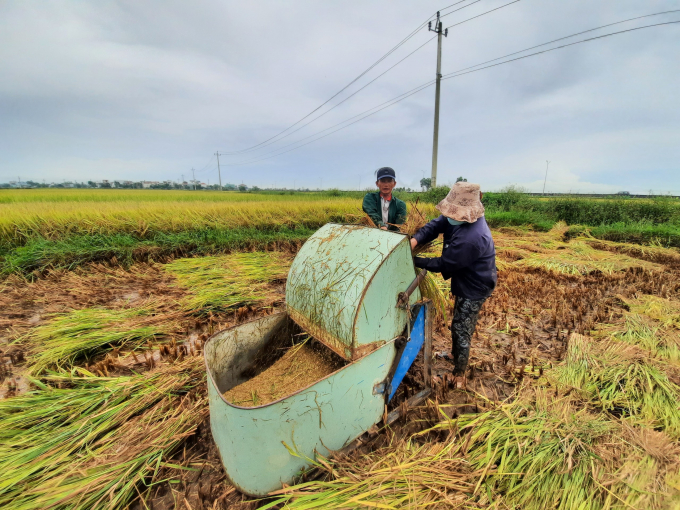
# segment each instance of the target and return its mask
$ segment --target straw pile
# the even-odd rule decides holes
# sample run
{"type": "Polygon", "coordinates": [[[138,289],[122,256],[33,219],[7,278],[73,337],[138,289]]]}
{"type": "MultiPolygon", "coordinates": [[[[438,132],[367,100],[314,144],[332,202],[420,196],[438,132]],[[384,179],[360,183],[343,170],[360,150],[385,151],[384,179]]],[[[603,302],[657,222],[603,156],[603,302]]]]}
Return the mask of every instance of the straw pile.
{"type": "Polygon", "coordinates": [[[225,311],[246,305],[263,304],[269,297],[271,283],[285,280],[291,263],[290,256],[279,252],[253,252],[251,253],[235,253],[229,255],[179,259],[164,266],[165,270],[176,277],[178,286],[186,290],[187,296],[181,300],[183,308],[194,313],[206,313],[210,311],[225,311]]]}
{"type": "Polygon", "coordinates": [[[564,362],[535,381],[521,386],[512,402],[495,404],[477,395],[481,413],[456,416],[451,410],[457,406],[448,404],[437,406],[441,419],[434,427],[416,434],[406,441],[396,442],[368,454],[330,460],[320,459],[316,466],[324,472],[325,478],[281,489],[269,508],[281,503],[287,508],[378,508],[393,509],[411,507],[454,508],[590,509],[594,510],[677,508],[672,504],[680,500],[680,447],[677,430],[679,387],[670,382],[653,362],[639,356],[639,350],[623,344],[597,343],[590,338],[575,333],[570,339],[567,357],[564,362]]]}
{"type": "Polygon", "coordinates": [[[603,340],[596,342],[591,338],[573,333],[569,340],[569,345],[565,362],[556,369],[553,376],[557,382],[579,391],[580,395],[593,405],[622,418],[632,424],[666,432],[671,438],[680,439],[680,387],[670,381],[662,363],[651,358],[643,351],[635,346],[611,340],[603,340]]]}
{"type": "Polygon", "coordinates": [[[89,308],[71,311],[65,314],[57,314],[44,324],[35,328],[19,340],[28,344],[31,353],[28,358],[32,374],[40,374],[49,368],[60,367],[67,368],[77,361],[92,355],[121,346],[135,347],[154,339],[168,335],[180,327],[178,314],[155,314],[155,309],[151,308],[132,308],[115,310],[103,308],[89,308]]]}
{"type": "Polygon", "coordinates": [[[0,401],[0,470],[4,474],[0,483],[0,508],[14,510],[45,508],[70,509],[74,508],[105,509],[126,507],[143,489],[139,486],[153,478],[162,461],[166,460],[207,415],[207,402],[198,390],[204,380],[203,367],[200,358],[194,357],[183,362],[141,375],[112,378],[96,377],[81,369],[75,369],[80,375],[48,375],[42,379],[48,384],[33,381],[40,388],[25,394],[0,401]]]}
{"type": "Polygon", "coordinates": [[[292,347],[281,357],[270,366],[254,377],[224,393],[225,398],[231,403],[244,407],[252,407],[267,404],[292,394],[299,390],[307,387],[341,368],[343,364],[327,348],[320,346],[313,347],[306,341],[292,347]]]}

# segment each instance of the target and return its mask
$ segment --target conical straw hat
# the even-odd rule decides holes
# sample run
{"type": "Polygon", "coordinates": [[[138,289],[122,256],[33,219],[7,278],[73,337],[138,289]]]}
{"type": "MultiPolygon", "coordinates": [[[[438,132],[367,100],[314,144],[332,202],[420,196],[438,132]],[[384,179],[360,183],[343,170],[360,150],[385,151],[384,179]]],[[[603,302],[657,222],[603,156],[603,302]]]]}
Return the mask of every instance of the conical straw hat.
{"type": "Polygon", "coordinates": [[[464,182],[460,181],[455,183],[448,194],[436,207],[443,215],[454,220],[472,223],[476,222],[480,217],[484,216],[484,207],[481,201],[481,194],[479,184],[464,182]]]}

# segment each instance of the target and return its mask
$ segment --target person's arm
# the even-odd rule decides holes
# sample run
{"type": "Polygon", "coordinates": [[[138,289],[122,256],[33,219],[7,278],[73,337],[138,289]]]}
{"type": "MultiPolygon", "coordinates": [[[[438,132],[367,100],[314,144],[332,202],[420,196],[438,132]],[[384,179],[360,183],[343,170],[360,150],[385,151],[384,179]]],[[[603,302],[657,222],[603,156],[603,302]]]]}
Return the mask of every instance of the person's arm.
{"type": "Polygon", "coordinates": [[[373,194],[367,193],[363,200],[362,208],[365,213],[369,216],[376,226],[381,228],[386,226],[382,220],[382,212],[376,204],[373,194]]]}
{"type": "Polygon", "coordinates": [[[479,247],[474,244],[467,242],[457,244],[454,243],[444,250],[441,257],[428,258],[426,257],[414,257],[414,263],[417,268],[426,269],[431,272],[441,272],[445,269],[448,274],[454,273],[458,270],[471,266],[479,256],[479,247]]]}
{"type": "Polygon", "coordinates": [[[442,272],[442,262],[441,257],[436,257],[432,258],[426,257],[414,257],[413,261],[415,266],[420,269],[427,269],[429,272],[440,273],[442,272]]]}
{"type": "Polygon", "coordinates": [[[440,234],[444,232],[445,224],[449,224],[443,215],[429,222],[418,231],[413,237],[411,245],[414,247],[418,244],[425,244],[437,238],[440,234]],[[414,239],[417,244],[412,244],[414,239]]]}

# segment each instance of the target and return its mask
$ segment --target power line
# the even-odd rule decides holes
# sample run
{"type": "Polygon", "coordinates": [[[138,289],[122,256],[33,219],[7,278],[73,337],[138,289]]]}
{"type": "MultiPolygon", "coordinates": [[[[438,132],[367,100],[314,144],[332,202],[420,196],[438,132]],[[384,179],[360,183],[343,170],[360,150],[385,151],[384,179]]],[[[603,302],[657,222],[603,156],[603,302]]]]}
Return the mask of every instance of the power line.
{"type": "MultiPolygon", "coordinates": [[[[260,145],[263,147],[270,145],[284,139],[317,120],[325,115],[345,102],[377,80],[392,69],[405,60],[421,49],[430,42],[436,38],[436,35],[410,53],[389,68],[372,80],[332,107],[298,128],[275,141],[260,145]]],[[[221,152],[221,154],[234,154],[232,153],[227,153],[221,152]]]]}
{"type": "MultiPolygon", "coordinates": [[[[306,115],[287,128],[273,136],[251,147],[237,151],[223,152],[222,155],[234,155],[249,152],[266,144],[268,144],[300,123],[316,112],[359,80],[419,32],[424,25],[435,16],[434,14],[430,16],[407,36],[354,79],[323,103],[306,115]]],[[[475,0],[470,4],[445,14],[444,16],[451,14],[476,3],[482,0],[475,0]]],[[[444,10],[469,0],[460,0],[440,10],[444,10]]]]}
{"type": "MultiPolygon", "coordinates": [[[[275,157],[297,149],[324,138],[336,132],[346,128],[398,103],[411,96],[427,88],[433,84],[434,79],[381,104],[378,106],[365,111],[353,117],[310,136],[306,138],[307,139],[314,137],[323,132],[346,123],[353,119],[357,119],[352,122],[328,133],[285,151],[278,152],[282,147],[267,154],[272,154],[272,155],[229,165],[230,166],[239,166],[254,163],[275,157]]],[[[441,79],[449,79],[476,72],[493,67],[538,55],[582,43],[589,42],[611,36],[643,29],[672,24],[680,23],[680,21],[672,21],[628,29],[610,33],[595,37],[589,38],[564,45],[508,60],[476,69],[480,64],[444,75],[441,79]]],[[[514,53],[521,53],[530,49],[551,43],[546,43],[514,53]]],[[[297,144],[306,139],[303,139],[282,148],[297,144]]],[[[560,39],[560,40],[575,36],[584,32],[582,32],[560,39]]],[[[500,57],[492,60],[498,60],[506,57],[500,57]]],[[[603,27],[614,25],[610,24],[603,27]]]]}
{"type": "Polygon", "coordinates": [[[477,67],[518,54],[537,48],[544,46],[580,35],[612,26],[648,17],[657,16],[670,13],[680,12],[680,10],[671,10],[630,18],[625,20],[604,25],[576,33],[534,46],[493,59],[483,62],[479,64],[462,69],[455,72],[460,72],[477,67]]]}
{"type": "MultiPolygon", "coordinates": [[[[283,148],[280,148],[267,154],[277,153],[267,157],[258,158],[243,162],[231,164],[227,166],[239,166],[257,162],[287,153],[319,140],[348,127],[385,109],[396,104],[409,97],[433,85],[435,80],[432,81],[415,88],[401,96],[396,96],[400,99],[394,99],[381,104],[386,105],[371,113],[364,115],[366,113],[377,108],[375,107],[331,127],[326,129],[325,131],[345,123],[354,118],[362,117],[346,125],[334,130],[327,134],[288,150],[281,152],[276,152],[283,148]]],[[[323,131],[321,131],[306,138],[310,138],[319,134],[323,131]]],[[[304,139],[297,141],[289,145],[297,144],[304,139]]]]}
{"type": "Polygon", "coordinates": [[[519,2],[521,0],[515,0],[513,1],[508,3],[475,16],[454,24],[444,28],[446,28],[446,29],[454,27],[462,24],[477,18],[481,17],[490,13],[508,6],[515,3],[519,2]]]}
{"type": "MultiPolygon", "coordinates": [[[[260,148],[276,143],[290,136],[319,119],[357,94],[384,75],[405,60],[421,49],[430,42],[436,38],[436,36],[434,36],[397,62],[382,73],[351,94],[347,97],[327,110],[303,125],[274,141],[260,144],[260,148]]],[[[514,0],[514,1],[504,5],[463,21],[451,26],[456,26],[503,8],[520,1],[521,0],[514,0]]],[[[447,14],[451,14],[474,4],[482,0],[477,0],[471,4],[460,8],[447,14]]],[[[221,154],[229,155],[234,153],[221,152],[221,154]]],[[[284,147],[280,147],[278,150],[284,147]]],[[[288,147],[289,145],[283,146],[288,147]]]]}
{"type": "MultiPolygon", "coordinates": [[[[303,141],[307,140],[327,131],[346,123],[376,109],[393,102],[405,96],[409,95],[413,92],[418,92],[423,89],[428,87],[435,83],[435,79],[422,84],[417,87],[392,98],[380,104],[342,121],[329,127],[283,146],[256,157],[253,161],[262,156],[275,153],[283,149],[297,144],[303,141]]],[[[237,163],[230,166],[238,165],[244,163],[237,163]]]]}
{"type": "Polygon", "coordinates": [[[457,77],[490,68],[516,61],[526,58],[561,49],[575,45],[616,35],[653,27],[680,23],[680,21],[673,21],[669,22],[666,22],[642,26],[610,33],[582,40],[533,53],[524,56],[518,57],[475,69],[472,68],[477,67],[482,64],[467,69],[473,69],[465,72],[459,71],[453,72],[443,76],[443,79],[448,79],[457,77]]]}

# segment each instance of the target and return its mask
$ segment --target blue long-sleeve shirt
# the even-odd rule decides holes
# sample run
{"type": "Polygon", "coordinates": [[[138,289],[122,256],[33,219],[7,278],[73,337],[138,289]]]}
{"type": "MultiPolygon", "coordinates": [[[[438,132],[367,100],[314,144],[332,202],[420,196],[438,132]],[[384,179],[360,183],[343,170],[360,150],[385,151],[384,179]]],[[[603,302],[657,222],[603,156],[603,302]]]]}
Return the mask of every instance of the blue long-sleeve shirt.
{"type": "Polygon", "coordinates": [[[419,244],[424,244],[437,238],[440,233],[444,235],[444,243],[441,257],[434,258],[414,257],[415,266],[433,272],[441,272],[445,279],[451,278],[451,290],[453,295],[475,300],[488,297],[494,290],[497,280],[494,245],[490,230],[483,216],[473,223],[464,223],[460,225],[451,225],[443,215],[431,221],[419,230],[414,236],[419,244]]]}

